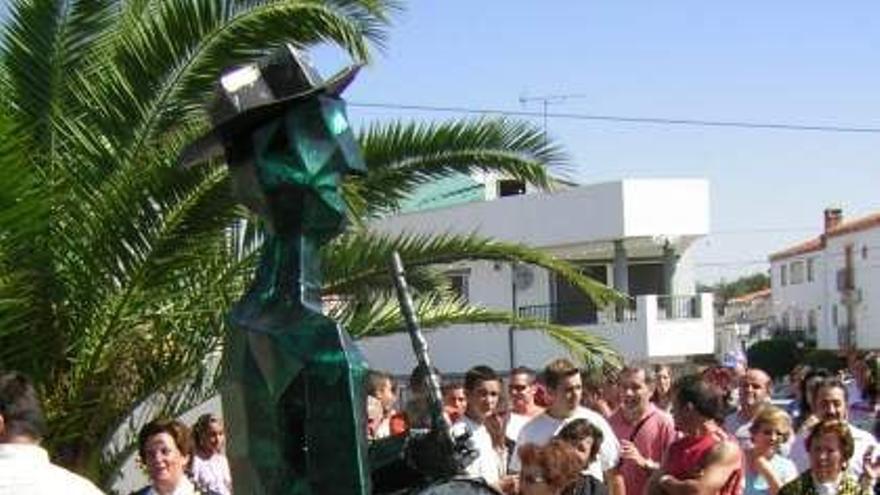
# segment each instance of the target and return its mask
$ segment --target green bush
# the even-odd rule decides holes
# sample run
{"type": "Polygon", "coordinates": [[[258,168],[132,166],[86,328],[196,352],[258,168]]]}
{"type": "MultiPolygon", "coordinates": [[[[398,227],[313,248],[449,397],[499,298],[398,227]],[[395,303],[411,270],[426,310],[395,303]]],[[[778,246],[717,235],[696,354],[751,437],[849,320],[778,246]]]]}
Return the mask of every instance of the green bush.
{"type": "Polygon", "coordinates": [[[830,350],[811,349],[804,353],[802,361],[803,363],[815,368],[825,368],[833,372],[835,372],[846,367],[846,362],[845,358],[830,350]]]}
{"type": "Polygon", "coordinates": [[[795,365],[802,361],[804,351],[797,346],[796,342],[788,339],[771,339],[758,342],[749,347],[747,351],[747,358],[750,367],[760,368],[765,371],[774,378],[782,377],[788,374],[795,365]]]}

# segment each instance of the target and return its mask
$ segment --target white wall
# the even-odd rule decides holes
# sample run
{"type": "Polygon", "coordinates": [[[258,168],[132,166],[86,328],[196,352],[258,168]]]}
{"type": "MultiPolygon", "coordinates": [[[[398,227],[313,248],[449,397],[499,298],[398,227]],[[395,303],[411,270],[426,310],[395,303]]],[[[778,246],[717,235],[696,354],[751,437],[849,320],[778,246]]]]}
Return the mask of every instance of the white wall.
{"type": "MultiPolygon", "coordinates": [[[[681,356],[715,353],[715,338],[713,296],[709,293],[700,294],[699,302],[701,318],[693,319],[658,320],[657,315],[656,296],[644,296],[646,311],[645,319],[647,323],[646,336],[648,348],[648,354],[651,358],[681,356]]],[[[638,302],[643,302],[641,297],[638,302]]]]}
{"type": "MultiPolygon", "coordinates": [[[[508,332],[506,327],[498,326],[457,326],[450,328],[423,332],[428,346],[428,351],[434,365],[444,373],[462,373],[474,365],[483,364],[498,369],[509,369],[508,332]]],[[[398,375],[409,375],[416,364],[408,334],[396,334],[388,336],[361,339],[357,343],[372,367],[398,375]]]]}
{"type": "Polygon", "coordinates": [[[803,322],[803,329],[807,329],[809,310],[815,310],[817,317],[816,321],[819,340],[823,340],[823,333],[827,333],[830,323],[830,310],[826,302],[826,284],[835,282],[826,280],[826,270],[823,252],[819,250],[771,262],[771,295],[772,313],[778,324],[782,323],[784,314],[789,314],[789,326],[794,330],[797,315],[800,315],[803,322]],[[791,264],[798,261],[804,262],[804,282],[797,284],[791,284],[791,264]],[[814,261],[814,281],[808,281],[806,274],[806,263],[811,257],[814,261]],[[787,268],[787,285],[781,286],[780,271],[784,264],[787,268]]]}
{"type": "Polygon", "coordinates": [[[851,244],[853,248],[854,283],[857,291],[861,290],[861,301],[856,306],[856,312],[857,346],[862,349],[880,349],[880,227],[828,238],[825,256],[829,267],[828,276],[828,288],[829,302],[838,304],[839,322],[842,326],[846,321],[846,308],[836,287],[836,272],[845,267],[845,246],[851,244]]]}
{"type": "Polygon", "coordinates": [[[693,250],[687,249],[679,254],[679,258],[676,264],[676,267],[672,282],[672,290],[673,294],[692,294],[696,293],[696,279],[693,258],[694,260],[693,250]]]}
{"type": "Polygon", "coordinates": [[[658,235],[671,236],[681,236],[700,235],[708,232],[710,215],[709,206],[709,183],[703,179],[633,179],[622,181],[625,218],[624,237],[649,237],[658,235]]]}
{"type": "Polygon", "coordinates": [[[534,194],[506,197],[491,201],[461,204],[445,208],[401,214],[374,222],[370,227],[383,232],[437,233],[446,232],[465,234],[477,232],[484,236],[506,241],[521,242],[534,247],[547,248],[634,237],[668,237],[705,235],[708,231],[708,181],[694,179],[637,179],[582,186],[554,193],[534,194]]]}

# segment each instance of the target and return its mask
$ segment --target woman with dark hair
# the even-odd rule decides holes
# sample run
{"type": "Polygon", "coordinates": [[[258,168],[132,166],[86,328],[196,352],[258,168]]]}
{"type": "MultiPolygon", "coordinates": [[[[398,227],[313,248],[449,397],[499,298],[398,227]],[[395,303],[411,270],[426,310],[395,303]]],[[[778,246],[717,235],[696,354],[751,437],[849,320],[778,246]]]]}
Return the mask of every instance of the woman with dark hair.
{"type": "Polygon", "coordinates": [[[193,454],[193,443],[189,427],[177,420],[160,420],[151,421],[141,429],[138,436],[138,451],[150,481],[149,485],[135,492],[135,495],[219,495],[209,490],[199,490],[186,475],[193,454]]]}
{"type": "Polygon", "coordinates": [[[864,473],[859,481],[846,470],[847,461],[854,453],[854,440],[846,423],[838,420],[826,420],[815,425],[806,440],[806,446],[809,453],[810,467],[796,479],[787,484],[779,491],[779,495],[868,495],[873,493],[873,485],[880,472],[880,462],[873,460],[871,451],[867,452],[864,461],[864,473]]]}
{"type": "Polygon", "coordinates": [[[668,365],[662,364],[658,364],[654,366],[655,382],[655,388],[651,400],[657,408],[667,413],[671,412],[672,406],[672,386],[673,378],[671,369],[668,365]]]}
{"type": "Polygon", "coordinates": [[[581,471],[576,481],[569,486],[563,491],[563,495],[606,495],[608,491],[604,483],[591,475],[584,472],[587,468],[596,458],[603,439],[602,431],[586,419],[579,418],[567,423],[557,434],[555,438],[571,445],[581,462],[581,471]]]}
{"type": "Polygon", "coordinates": [[[215,415],[208,413],[199,417],[193,427],[193,434],[195,442],[195,453],[193,457],[192,472],[193,480],[197,486],[207,489],[222,495],[230,495],[232,488],[231,476],[228,461],[224,454],[225,440],[225,429],[222,420],[215,415]]]}
{"type": "Polygon", "coordinates": [[[559,439],[555,439],[543,447],[528,443],[523,445],[517,450],[522,468],[520,474],[520,495],[563,495],[568,487],[577,480],[582,466],[581,460],[573,447],[566,442],[559,439]]]}
{"type": "Polygon", "coordinates": [[[803,399],[802,384],[806,375],[812,370],[812,367],[806,364],[796,364],[786,377],[787,386],[791,399],[784,407],[785,411],[789,414],[793,425],[797,425],[800,420],[802,403],[803,399]]]}
{"type": "Polygon", "coordinates": [[[824,368],[819,368],[807,372],[801,382],[801,386],[799,415],[795,423],[795,428],[799,433],[808,429],[814,425],[819,421],[818,417],[812,413],[812,401],[816,386],[821,383],[824,379],[834,376],[830,371],[824,368]]]}

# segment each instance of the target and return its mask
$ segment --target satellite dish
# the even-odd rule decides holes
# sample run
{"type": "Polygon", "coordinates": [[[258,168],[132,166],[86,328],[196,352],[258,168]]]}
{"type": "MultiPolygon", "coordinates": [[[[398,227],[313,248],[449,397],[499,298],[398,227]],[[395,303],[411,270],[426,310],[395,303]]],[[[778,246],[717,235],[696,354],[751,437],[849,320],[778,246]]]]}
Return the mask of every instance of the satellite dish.
{"type": "Polygon", "coordinates": [[[530,288],[534,282],[534,271],[531,267],[524,265],[517,265],[514,272],[514,285],[517,290],[524,290],[530,288]]]}

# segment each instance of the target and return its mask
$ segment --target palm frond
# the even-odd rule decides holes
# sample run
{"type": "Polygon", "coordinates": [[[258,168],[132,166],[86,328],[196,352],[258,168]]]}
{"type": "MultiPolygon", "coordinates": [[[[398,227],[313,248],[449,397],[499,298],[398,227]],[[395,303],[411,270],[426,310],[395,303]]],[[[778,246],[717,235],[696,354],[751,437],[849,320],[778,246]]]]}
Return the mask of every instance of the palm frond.
{"type": "Polygon", "coordinates": [[[436,234],[432,235],[403,233],[399,235],[379,234],[366,231],[352,231],[343,235],[325,248],[322,263],[325,279],[325,291],[334,294],[362,293],[367,290],[388,287],[390,292],[391,282],[388,267],[392,252],[398,251],[409,270],[424,266],[448,264],[463,261],[483,260],[527,263],[552,271],[572,284],[600,305],[619,300],[619,295],[604,285],[580,273],[574,265],[542,252],[523,245],[498,241],[475,235],[436,234]]]}
{"type": "Polygon", "coordinates": [[[115,44],[107,48],[107,56],[97,61],[101,65],[89,71],[92,80],[82,80],[83,108],[90,108],[101,120],[98,125],[116,137],[113,148],[120,154],[136,160],[145,146],[150,145],[166,132],[185,124],[204,122],[203,105],[207,100],[206,88],[212,87],[217,74],[227,67],[250,60],[285,42],[307,46],[322,42],[337,43],[361,60],[369,57],[368,41],[381,41],[387,19],[380,15],[382,2],[348,2],[328,3],[285,0],[222,3],[212,0],[167,0],[119,35],[115,44]]]}
{"type": "MultiPolygon", "coordinates": [[[[460,324],[469,325],[503,325],[523,330],[536,330],[542,332],[569,352],[574,358],[583,363],[603,362],[616,365],[620,362],[620,355],[602,338],[582,330],[534,319],[518,317],[508,312],[492,310],[468,304],[460,299],[439,295],[430,295],[416,300],[414,309],[420,327],[427,331],[460,324]]],[[[358,339],[388,335],[406,331],[405,321],[396,300],[389,298],[383,298],[369,305],[360,305],[338,309],[336,315],[346,326],[354,337],[358,339]]]]}
{"type": "Polygon", "coordinates": [[[541,130],[525,122],[502,119],[459,120],[442,123],[408,123],[374,124],[360,134],[360,141],[370,174],[362,178],[351,178],[354,185],[349,192],[359,194],[360,199],[352,199],[349,203],[370,205],[369,210],[364,213],[373,215],[396,210],[403,199],[414,192],[417,187],[442,177],[475,172],[494,172],[544,188],[550,188],[553,182],[547,171],[549,166],[564,172],[565,156],[556,145],[548,141],[541,130]]]}

